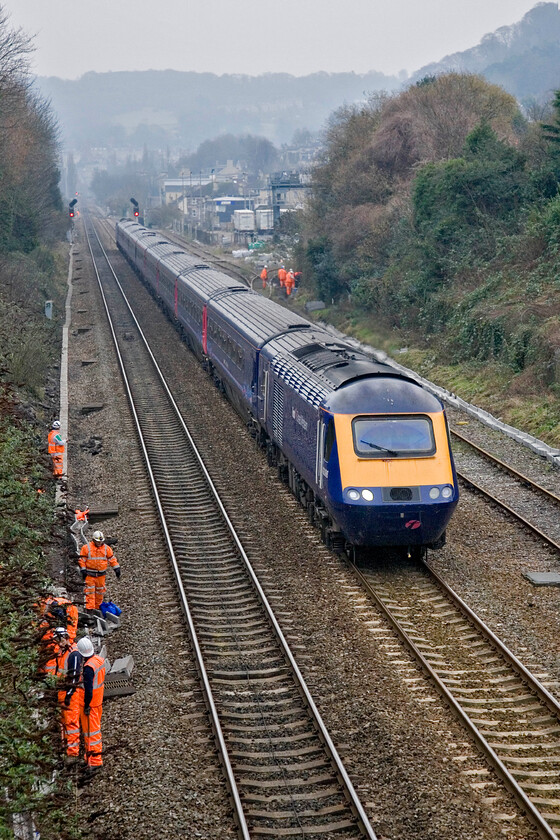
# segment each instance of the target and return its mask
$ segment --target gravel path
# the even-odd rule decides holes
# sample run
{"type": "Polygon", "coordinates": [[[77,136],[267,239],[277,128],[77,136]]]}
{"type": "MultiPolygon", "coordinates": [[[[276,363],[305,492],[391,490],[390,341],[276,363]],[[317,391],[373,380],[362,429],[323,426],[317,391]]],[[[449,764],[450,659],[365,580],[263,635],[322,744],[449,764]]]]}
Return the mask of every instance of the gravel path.
{"type": "MultiPolygon", "coordinates": [[[[158,349],[165,355],[165,372],[173,383],[177,400],[194,425],[192,430],[273,605],[319,708],[344,759],[380,840],[439,840],[507,838],[529,840],[536,836],[501,789],[472,787],[485,765],[459,725],[431,691],[415,693],[394,670],[388,652],[378,643],[369,623],[378,616],[364,597],[346,563],[326,551],[302,511],[271,471],[238,417],[216,391],[142,287],[132,278],[128,282],[158,349]]],[[[103,729],[106,763],[101,778],[79,788],[82,820],[88,837],[145,838],[198,837],[215,839],[235,836],[230,824],[228,802],[194,678],[188,644],[184,640],[167,565],[135,441],[128,427],[128,410],[85,257],[83,275],[74,298],[74,325],[96,323],[94,330],[71,336],[70,492],[72,503],[119,503],[119,517],[101,524],[106,533],[119,539],[116,551],[124,571],[119,587],[110,579],[111,593],[123,609],[123,627],[109,639],[109,658],[131,653],[135,660],[135,696],[105,702],[103,729]],[[81,405],[104,402],[103,410],[83,416],[81,405]],[[101,452],[93,456],[87,442],[101,437],[101,452]]],[[[436,568],[527,664],[557,673],[558,589],[535,590],[520,576],[529,563],[542,568],[554,560],[523,532],[501,519],[497,530],[495,514],[483,501],[465,492],[443,552],[430,554],[436,568]]]]}

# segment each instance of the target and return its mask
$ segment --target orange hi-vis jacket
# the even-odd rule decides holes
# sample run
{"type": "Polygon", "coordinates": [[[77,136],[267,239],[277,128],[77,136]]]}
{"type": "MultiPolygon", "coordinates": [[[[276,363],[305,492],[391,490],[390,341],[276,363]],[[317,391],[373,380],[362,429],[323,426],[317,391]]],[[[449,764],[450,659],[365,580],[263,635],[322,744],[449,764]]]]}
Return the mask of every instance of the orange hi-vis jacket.
{"type": "Polygon", "coordinates": [[[63,704],[68,688],[71,687],[67,685],[68,669],[68,662],[70,654],[78,650],[77,645],[74,643],[62,651],[60,648],[56,658],[56,677],[61,681],[60,685],[64,687],[59,688],[58,696],[59,702],[63,704]]]}
{"type": "Polygon", "coordinates": [[[80,699],[83,704],[87,700],[88,690],[88,686],[84,687],[84,681],[89,681],[84,673],[85,668],[91,668],[93,671],[93,683],[91,687],[92,692],[89,707],[98,707],[102,705],[103,699],[105,674],[106,668],[105,659],[98,654],[94,654],[86,660],[83,665],[82,676],[80,687],[84,692],[84,696],[80,699]]]}
{"type": "Polygon", "coordinates": [[[295,286],[295,277],[293,272],[288,272],[286,276],[285,283],[286,291],[289,296],[292,290],[295,286]]]}
{"type": "MultiPolygon", "coordinates": [[[[47,677],[56,677],[57,674],[58,658],[61,651],[59,646],[52,641],[52,636],[48,644],[46,656],[49,657],[45,662],[40,669],[41,674],[47,677]]],[[[53,631],[48,631],[52,634],[53,631]]]]}
{"type": "Polygon", "coordinates": [[[278,277],[281,288],[282,287],[284,286],[287,273],[285,269],[281,267],[278,271],[278,277]]]}
{"type": "Polygon", "coordinates": [[[104,543],[100,546],[96,546],[94,542],[90,541],[89,543],[81,548],[78,563],[81,569],[86,569],[87,575],[91,577],[100,577],[105,575],[109,564],[112,568],[119,568],[119,564],[111,548],[104,543]]]}
{"type": "Polygon", "coordinates": [[[48,453],[52,455],[58,453],[64,453],[64,444],[63,440],[60,435],[60,430],[52,429],[48,435],[48,453]]]}
{"type": "Polygon", "coordinates": [[[268,277],[268,273],[266,268],[263,268],[260,275],[262,282],[262,287],[266,289],[266,285],[268,277]]]}
{"type": "Polygon", "coordinates": [[[72,642],[76,639],[78,624],[78,608],[66,597],[49,595],[41,601],[40,608],[42,619],[39,624],[39,628],[45,628],[45,634],[43,639],[46,643],[53,634],[50,630],[51,636],[48,635],[49,630],[52,626],[52,621],[55,620],[58,626],[65,623],[68,631],[70,641],[72,642]],[[55,608],[59,606],[63,609],[66,619],[66,621],[52,613],[52,619],[48,620],[51,613],[51,607],[55,608]]]}

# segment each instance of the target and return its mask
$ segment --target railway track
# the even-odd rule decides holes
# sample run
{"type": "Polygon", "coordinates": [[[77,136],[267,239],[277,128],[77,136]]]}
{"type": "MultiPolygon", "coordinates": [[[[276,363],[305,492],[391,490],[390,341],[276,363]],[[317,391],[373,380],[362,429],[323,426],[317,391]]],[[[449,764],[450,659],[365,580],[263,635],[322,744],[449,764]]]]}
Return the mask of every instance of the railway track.
{"type": "Polygon", "coordinates": [[[461,443],[453,448],[458,477],[466,484],[499,506],[556,551],[560,552],[560,496],[511,466],[493,454],[474,443],[453,428],[450,434],[461,443]]]}
{"type": "Polygon", "coordinates": [[[267,837],[368,838],[376,838],[349,778],[305,684],[274,615],[168,389],[123,294],[90,219],[84,219],[89,247],[109,320],[130,403],[173,568],[221,763],[225,772],[240,838],[267,837]]]}
{"type": "MultiPolygon", "coordinates": [[[[463,604],[464,610],[453,606],[444,584],[433,579],[429,569],[421,569],[417,580],[405,566],[391,569],[391,584],[383,580],[379,589],[381,575],[371,570],[367,572],[381,606],[399,620],[401,636],[420,643],[416,645],[418,660],[467,728],[525,811],[530,815],[543,837],[554,838],[560,826],[559,812],[560,794],[556,781],[559,775],[560,751],[555,745],[560,739],[558,703],[545,686],[528,689],[533,678],[509,652],[500,652],[500,643],[490,632],[479,635],[472,629],[476,619],[463,604]],[[411,593],[408,602],[403,592],[409,589],[411,593]]],[[[394,650],[395,658],[402,656],[401,647],[383,621],[374,621],[371,628],[380,644],[394,650]]],[[[506,478],[505,493],[511,495],[511,480],[526,485],[531,480],[518,473],[506,478]]],[[[491,784],[485,776],[476,776],[472,784],[483,789],[491,784]]],[[[413,690],[423,678],[407,676],[413,690]]],[[[548,503],[557,504],[552,497],[548,503]]],[[[489,496],[499,502],[490,491],[489,496]]]]}
{"type": "MultiPolygon", "coordinates": [[[[411,669],[401,653],[403,643],[439,692],[471,734],[491,765],[536,827],[541,837],[556,840],[560,831],[560,704],[550,690],[559,691],[557,682],[545,685],[529,672],[507,648],[427,564],[401,561],[388,567],[355,566],[355,571],[360,584],[382,614],[368,623],[378,642],[401,670],[412,690],[421,691],[425,680],[411,669]]],[[[473,783],[480,787],[491,786],[490,780],[484,775],[473,783]]]]}

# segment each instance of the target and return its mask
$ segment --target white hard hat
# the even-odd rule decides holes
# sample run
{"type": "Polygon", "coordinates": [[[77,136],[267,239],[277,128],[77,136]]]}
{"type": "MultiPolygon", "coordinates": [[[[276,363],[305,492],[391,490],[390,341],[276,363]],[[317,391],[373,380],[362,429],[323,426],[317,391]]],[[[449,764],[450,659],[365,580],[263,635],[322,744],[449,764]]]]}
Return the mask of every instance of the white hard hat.
{"type": "Polygon", "coordinates": [[[93,532],[92,539],[95,541],[104,542],[104,535],[102,531],[98,530],[97,530],[93,532]]]}
{"type": "Polygon", "coordinates": [[[67,637],[69,636],[67,628],[63,627],[56,627],[54,631],[54,635],[56,636],[63,637],[61,636],[67,637]]]}
{"type": "Polygon", "coordinates": [[[52,428],[55,429],[59,429],[61,425],[59,420],[54,420],[52,424],[52,428]]]}
{"type": "Polygon", "coordinates": [[[77,646],[78,650],[83,657],[87,658],[94,654],[94,648],[92,643],[89,637],[83,637],[78,641],[77,646]]]}

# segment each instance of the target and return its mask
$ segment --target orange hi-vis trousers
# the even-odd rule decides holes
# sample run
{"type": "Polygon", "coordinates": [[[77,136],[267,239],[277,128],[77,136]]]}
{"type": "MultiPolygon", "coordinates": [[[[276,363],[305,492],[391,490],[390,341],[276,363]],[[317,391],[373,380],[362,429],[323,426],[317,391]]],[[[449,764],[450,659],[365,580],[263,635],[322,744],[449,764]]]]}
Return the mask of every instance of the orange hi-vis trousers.
{"type": "Polygon", "coordinates": [[[91,767],[98,766],[102,766],[103,762],[102,757],[102,744],[101,727],[102,705],[97,706],[91,706],[89,717],[84,714],[83,706],[80,707],[80,722],[82,731],[84,736],[85,752],[85,758],[87,765],[91,767]]]}
{"type": "Polygon", "coordinates": [[[51,455],[52,460],[53,474],[54,476],[58,477],[63,475],[63,454],[56,453],[51,455]]]}
{"type": "Polygon", "coordinates": [[[69,706],[64,706],[64,700],[66,695],[66,691],[59,691],[58,696],[61,712],[61,728],[62,742],[68,756],[79,756],[80,736],[80,699],[77,691],[72,695],[69,706]]]}
{"type": "Polygon", "coordinates": [[[85,603],[85,609],[99,609],[106,591],[106,575],[91,576],[87,575],[85,579],[84,587],[85,603]]]}

